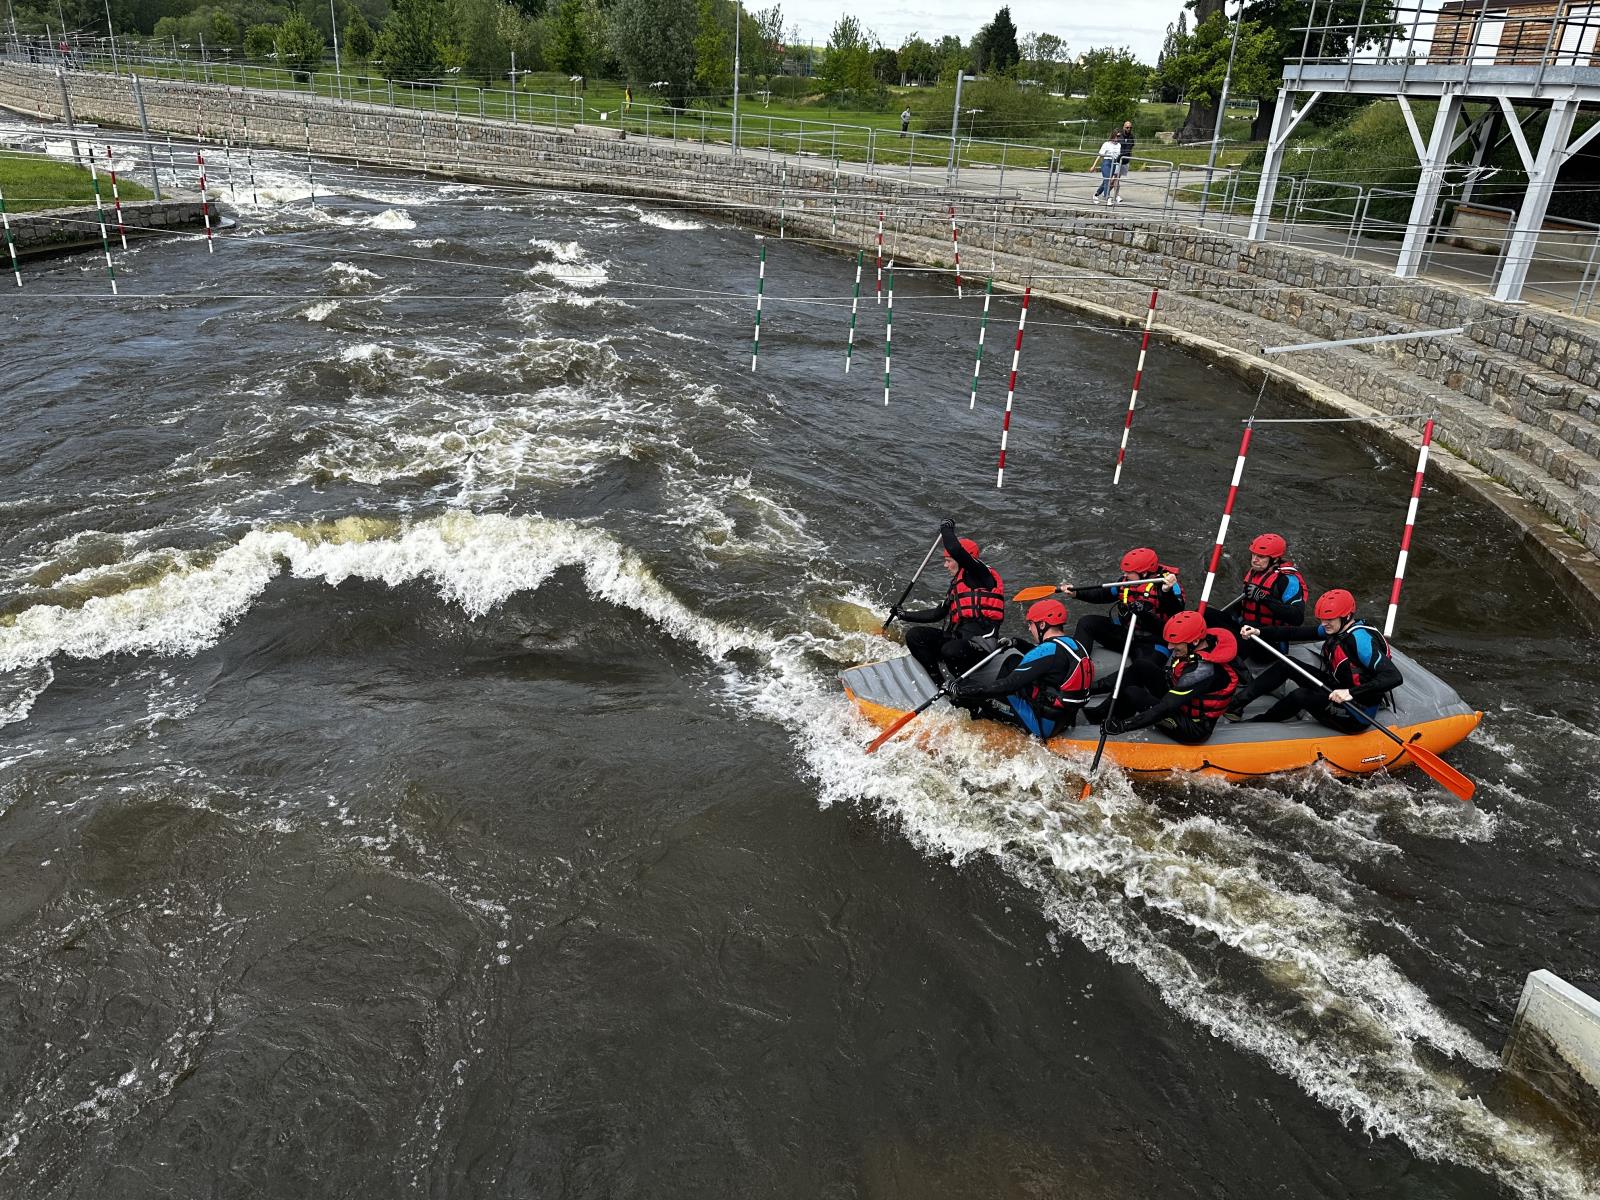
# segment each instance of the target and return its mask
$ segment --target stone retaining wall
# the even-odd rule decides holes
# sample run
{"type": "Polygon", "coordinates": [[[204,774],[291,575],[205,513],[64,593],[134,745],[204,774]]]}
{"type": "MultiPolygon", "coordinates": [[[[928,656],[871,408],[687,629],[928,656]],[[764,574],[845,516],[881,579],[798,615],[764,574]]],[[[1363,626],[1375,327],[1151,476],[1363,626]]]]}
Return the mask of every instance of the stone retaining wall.
{"type": "MultiPolygon", "coordinates": [[[[43,253],[54,253],[75,247],[100,245],[100,225],[96,210],[90,206],[10,214],[11,237],[20,257],[43,253]]],[[[129,237],[148,236],[202,224],[201,203],[196,199],[129,202],[121,205],[120,220],[129,237]]],[[[116,216],[109,207],[105,211],[107,231],[114,240],[117,236],[116,216]]]]}
{"type": "MultiPolygon", "coordinates": [[[[1339,395],[1417,430],[1430,415],[1440,421],[1435,443],[1537,506],[1549,519],[1517,521],[1551,561],[1584,577],[1588,595],[1600,592],[1600,420],[1600,328],[1550,311],[1498,302],[1449,285],[1395,278],[1379,269],[1290,245],[1260,243],[1128,211],[1042,206],[916,185],[896,176],[836,170],[823,159],[742,155],[667,141],[350,104],[303,95],[151,80],[141,84],[152,130],[238,141],[461,176],[663,199],[734,215],[745,223],[854,248],[872,244],[880,210],[885,214],[886,252],[902,261],[950,264],[949,202],[959,207],[967,269],[1016,285],[1035,280],[1038,294],[1130,323],[1143,319],[1152,285],[1161,287],[1157,334],[1204,345],[1248,372],[1270,371],[1308,396],[1339,395]],[[1263,346],[1460,326],[1465,335],[1265,358],[1255,353],[1263,346]]],[[[71,71],[66,81],[77,120],[138,126],[133,90],[128,78],[71,71]]],[[[0,65],[0,105],[44,117],[60,117],[60,85],[50,69],[0,65]]],[[[1509,494],[1486,485],[1491,500],[1509,494]]]]}

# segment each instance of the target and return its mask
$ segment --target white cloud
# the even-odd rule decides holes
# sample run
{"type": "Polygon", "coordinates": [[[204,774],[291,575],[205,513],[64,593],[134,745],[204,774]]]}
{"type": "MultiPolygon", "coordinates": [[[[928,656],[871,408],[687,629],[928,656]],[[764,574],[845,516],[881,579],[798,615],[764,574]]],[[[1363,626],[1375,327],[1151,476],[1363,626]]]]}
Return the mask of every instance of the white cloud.
{"type": "MultiPolygon", "coordinates": [[[[1079,0],[1012,0],[1009,8],[1020,34],[1050,32],[1064,38],[1073,54],[1098,46],[1128,46],[1142,61],[1153,65],[1164,38],[1166,26],[1177,19],[1183,0],[1119,0],[1101,5],[1079,0]]],[[[897,46],[913,31],[932,41],[948,33],[969,40],[1000,8],[998,0],[990,7],[951,0],[920,0],[873,14],[849,8],[838,0],[782,0],[786,25],[800,25],[802,40],[823,46],[835,21],[846,11],[853,11],[886,45],[897,46]]],[[[754,7],[760,7],[764,0],[745,0],[754,7]]]]}

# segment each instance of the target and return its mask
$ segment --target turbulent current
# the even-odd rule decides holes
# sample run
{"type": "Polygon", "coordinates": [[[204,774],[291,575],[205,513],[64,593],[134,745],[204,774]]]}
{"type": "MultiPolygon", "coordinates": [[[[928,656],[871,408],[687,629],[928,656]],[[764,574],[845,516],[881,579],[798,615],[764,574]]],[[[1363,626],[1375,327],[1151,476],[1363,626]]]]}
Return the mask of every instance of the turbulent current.
{"type": "MultiPolygon", "coordinates": [[[[976,409],[967,407],[981,296],[957,299],[948,274],[896,269],[892,402],[882,404],[883,317],[869,261],[852,372],[843,372],[854,254],[769,238],[759,369],[749,369],[758,242],[723,219],[618,201],[318,168],[316,202],[293,159],[210,164],[241,224],[215,244],[190,236],[118,250],[118,301],[95,254],[31,264],[1,302],[0,637],[0,1195],[24,1197],[748,1197],[1595,1196],[1597,1145],[1500,1080],[1497,1059],[1525,973],[1541,966],[1595,990],[1600,712],[1592,632],[1500,516],[1441,480],[1426,489],[1396,641],[1487,713],[1482,730],[1451,759],[1480,782],[1477,806],[1463,806],[1413,772],[1350,783],[1316,772],[1253,785],[1107,782],[1081,807],[1078,770],[1040,749],[1001,758],[959,716],[928,714],[929,740],[862,753],[873,732],[840,693],[839,670],[898,650],[877,626],[948,513],[1012,586],[1100,577],[1129,545],[1152,544],[1197,587],[1254,390],[1158,339],[1121,487],[1110,483],[1137,337],[1044,303],[1030,309],[1003,491],[993,486],[1016,298],[995,299],[976,409]]],[[[1314,587],[1348,585],[1375,614],[1386,597],[1413,467],[1350,425],[1260,425],[1232,529],[1283,531],[1314,587]]],[[[1306,416],[1269,392],[1261,416],[1306,416]]]]}

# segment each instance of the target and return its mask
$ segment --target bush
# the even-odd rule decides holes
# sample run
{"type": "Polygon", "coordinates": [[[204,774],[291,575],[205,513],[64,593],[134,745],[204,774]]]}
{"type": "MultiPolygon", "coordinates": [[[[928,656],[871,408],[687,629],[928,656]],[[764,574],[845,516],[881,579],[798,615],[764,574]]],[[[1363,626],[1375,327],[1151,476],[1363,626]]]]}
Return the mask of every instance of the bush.
{"type": "MultiPolygon", "coordinates": [[[[959,126],[960,134],[993,139],[1057,138],[1060,132],[1057,122],[1065,116],[1063,107],[1036,88],[1023,88],[1008,79],[980,79],[963,85],[959,126]]],[[[949,131],[954,99],[954,88],[952,83],[915,97],[909,102],[920,129],[935,133],[945,133],[949,131]]]]}
{"type": "Polygon", "coordinates": [[[307,82],[321,63],[325,44],[324,35],[309,23],[303,15],[294,12],[277,30],[274,41],[279,66],[292,71],[297,79],[307,82]]]}
{"type": "Polygon", "coordinates": [[[801,99],[822,94],[823,88],[822,82],[815,78],[791,76],[775,76],[767,81],[767,88],[775,99],[801,99]]]}
{"type": "Polygon", "coordinates": [[[273,53],[277,27],[270,24],[257,24],[249,27],[244,34],[244,53],[247,58],[261,60],[268,58],[273,53]]]}

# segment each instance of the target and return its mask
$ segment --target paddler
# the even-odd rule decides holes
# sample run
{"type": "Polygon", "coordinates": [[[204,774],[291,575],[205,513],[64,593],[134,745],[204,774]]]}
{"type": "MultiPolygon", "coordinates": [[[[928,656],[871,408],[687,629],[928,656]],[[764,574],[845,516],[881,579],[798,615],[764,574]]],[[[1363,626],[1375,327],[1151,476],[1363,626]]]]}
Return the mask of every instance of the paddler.
{"type": "MultiPolygon", "coordinates": [[[[1250,544],[1250,563],[1244,575],[1242,594],[1226,607],[1211,614],[1216,623],[1238,632],[1242,627],[1297,627],[1303,625],[1307,590],[1299,570],[1287,557],[1287,541],[1278,533],[1260,533],[1250,544]]],[[[1289,669],[1254,640],[1246,639],[1241,648],[1241,656],[1255,672],[1236,693],[1227,716],[1232,720],[1238,719],[1248,704],[1257,697],[1275,692],[1289,677],[1289,669]]],[[[1287,643],[1275,642],[1277,650],[1286,651],[1287,643]]]]}
{"type": "Polygon", "coordinates": [[[1052,598],[1035,602],[1024,615],[1035,644],[1009,639],[1014,647],[1027,651],[1010,672],[991,682],[956,681],[952,692],[958,702],[997,698],[1007,707],[1008,715],[1041,741],[1072,727],[1087,700],[1094,677],[1093,664],[1086,649],[1067,633],[1067,606],[1052,598]]]}
{"type": "Polygon", "coordinates": [[[1121,734],[1152,726],[1183,745],[1207,742],[1239,684],[1239,674],[1233,663],[1237,655],[1237,642],[1231,630],[1208,626],[1204,615],[1194,611],[1183,611],[1167,619],[1161,633],[1170,653],[1163,667],[1148,657],[1129,667],[1131,682],[1125,683],[1114,713],[1103,721],[1106,733],[1121,734]]]}
{"type": "Polygon", "coordinates": [[[936,627],[907,629],[905,646],[937,686],[943,685],[942,667],[956,677],[972,666],[992,647],[973,646],[973,639],[998,634],[1006,614],[1006,599],[1001,576],[981,560],[979,543],[969,538],[957,538],[954,519],[946,518],[939,527],[944,566],[951,579],[947,593],[936,608],[908,611],[895,607],[890,615],[910,624],[936,627]]]}
{"type": "Polygon", "coordinates": [[[1332,589],[1319,596],[1313,608],[1318,625],[1297,627],[1247,626],[1240,631],[1246,638],[1258,635],[1274,643],[1314,641],[1321,637],[1322,676],[1327,687],[1300,686],[1275,703],[1267,712],[1253,717],[1252,721],[1284,722],[1307,713],[1322,724],[1341,733],[1362,733],[1371,726],[1340,706],[1350,702],[1373,717],[1387,696],[1404,681],[1383,635],[1356,615],[1356,601],[1347,589],[1332,589]]]}
{"type": "Polygon", "coordinates": [[[1096,586],[1079,589],[1063,583],[1059,591],[1091,604],[1110,603],[1110,615],[1088,614],[1078,620],[1074,633],[1075,639],[1089,652],[1097,644],[1121,650],[1130,613],[1140,617],[1133,648],[1145,652],[1162,649],[1157,632],[1165,619],[1183,610],[1185,603],[1175,568],[1163,565],[1155,549],[1140,546],[1125,553],[1120,562],[1120,581],[1154,580],[1134,586],[1096,586]]]}

